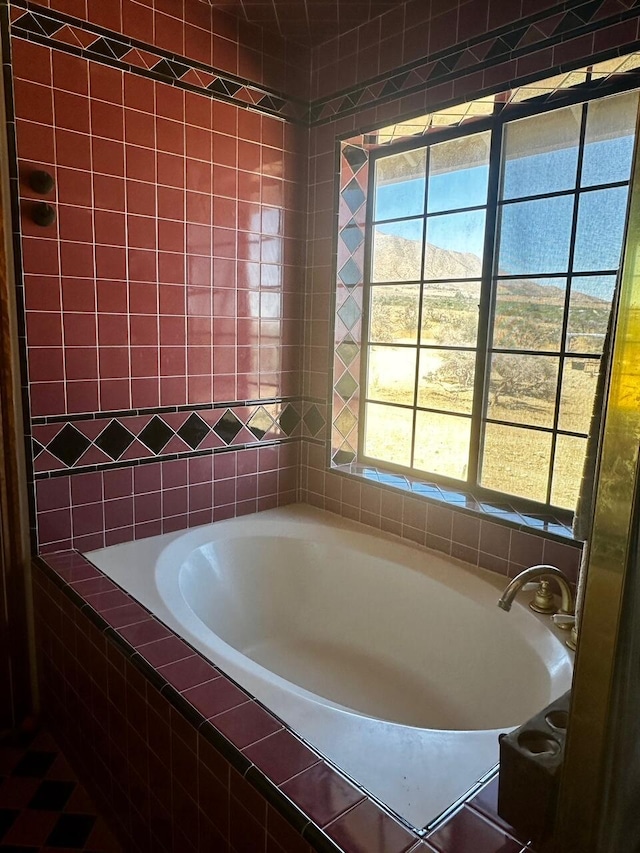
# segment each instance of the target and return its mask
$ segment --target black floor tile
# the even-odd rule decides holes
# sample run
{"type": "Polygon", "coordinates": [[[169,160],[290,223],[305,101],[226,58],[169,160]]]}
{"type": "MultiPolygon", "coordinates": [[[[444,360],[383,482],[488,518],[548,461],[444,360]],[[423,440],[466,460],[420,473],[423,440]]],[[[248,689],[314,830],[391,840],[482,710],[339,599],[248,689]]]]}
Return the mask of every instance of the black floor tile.
{"type": "Polygon", "coordinates": [[[54,761],[56,757],[56,752],[29,750],[13,769],[12,775],[16,776],[39,777],[44,777],[54,761]]]}
{"type": "Polygon", "coordinates": [[[18,810],[10,809],[0,809],[0,842],[11,826],[19,813],[18,810]]]}
{"type": "Polygon", "coordinates": [[[40,785],[28,805],[29,809],[40,809],[54,811],[62,811],[64,808],[75,787],[75,783],[70,781],[57,781],[45,780],[40,785]]]}
{"type": "Polygon", "coordinates": [[[52,847],[75,848],[80,849],[84,848],[87,839],[95,823],[96,816],[67,814],[63,814],[58,820],[47,840],[46,845],[52,847]]]}

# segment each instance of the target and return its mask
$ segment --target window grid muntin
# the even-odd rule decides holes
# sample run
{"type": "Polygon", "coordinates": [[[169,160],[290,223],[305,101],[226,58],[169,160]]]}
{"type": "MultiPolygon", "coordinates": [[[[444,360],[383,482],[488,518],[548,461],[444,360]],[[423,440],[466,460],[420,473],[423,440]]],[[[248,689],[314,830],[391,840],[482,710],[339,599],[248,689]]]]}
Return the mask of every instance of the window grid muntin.
{"type": "Polygon", "coordinates": [[[420,265],[421,276],[420,277],[418,299],[417,334],[415,352],[414,393],[410,455],[410,463],[412,470],[414,467],[417,424],[417,417],[418,389],[420,365],[420,348],[422,332],[422,326],[424,291],[424,271],[426,260],[426,247],[427,221],[426,214],[428,206],[429,179],[431,152],[430,146],[426,148],[424,179],[423,208],[422,237],[422,245],[420,265]]]}
{"type": "MultiPolygon", "coordinates": [[[[426,223],[428,218],[454,212],[487,210],[483,268],[490,259],[491,266],[489,275],[482,274],[482,288],[476,349],[453,346],[448,349],[472,351],[477,352],[475,391],[483,413],[478,417],[475,407],[471,415],[416,406],[414,411],[425,411],[472,419],[472,424],[480,431],[476,441],[472,429],[467,485],[479,495],[507,495],[511,498],[546,507],[550,507],[550,496],[554,488],[553,473],[553,460],[557,441],[554,437],[547,481],[547,499],[546,503],[484,487],[480,482],[480,461],[482,454],[482,432],[485,422],[583,439],[589,436],[585,433],[562,429],[557,426],[561,405],[562,381],[566,360],[581,359],[597,362],[602,358],[600,353],[570,352],[567,348],[567,337],[572,279],[578,278],[618,275],[622,256],[616,269],[575,271],[570,268],[564,273],[493,274],[494,259],[498,259],[499,226],[498,209],[513,203],[563,196],[574,196],[570,245],[571,260],[575,254],[575,236],[580,199],[585,193],[618,187],[629,187],[630,181],[617,181],[584,187],[580,186],[588,105],[593,102],[635,90],[638,83],[632,80],[625,83],[620,80],[610,87],[592,94],[570,92],[556,103],[538,104],[534,102],[514,105],[503,113],[498,105],[493,116],[476,121],[465,132],[459,127],[448,127],[417,140],[408,138],[392,149],[394,154],[420,147],[429,149],[432,145],[461,136],[492,130],[492,149],[486,206],[475,206],[426,213],[426,204],[422,217],[411,216],[397,219],[373,219],[373,205],[368,206],[366,237],[369,247],[368,262],[365,266],[364,299],[366,323],[366,339],[363,343],[361,369],[363,380],[362,388],[366,387],[369,346],[385,346],[370,340],[369,334],[371,318],[368,304],[370,288],[375,286],[420,284],[418,340],[422,329],[421,319],[425,284],[452,281],[448,279],[424,279],[424,262],[426,223]],[[501,138],[498,148],[502,157],[502,133],[505,125],[516,120],[561,109],[580,102],[582,109],[579,148],[579,167],[576,171],[576,185],[573,189],[498,200],[498,180],[502,183],[502,168],[498,169],[495,187],[496,199],[491,204],[493,151],[496,139],[501,138]],[[481,346],[482,334],[493,330],[493,318],[488,322],[489,313],[493,311],[493,284],[506,279],[557,278],[567,278],[560,350],[546,352],[497,348],[491,351],[488,336],[485,347],[481,346]],[[551,355],[559,360],[554,417],[555,428],[522,424],[486,417],[487,395],[485,387],[489,380],[489,360],[493,352],[512,354],[551,355]],[[417,218],[424,219],[421,280],[410,280],[399,282],[371,282],[373,231],[375,225],[417,218]],[[488,298],[488,307],[483,328],[483,301],[488,298]],[[471,461],[475,450],[477,454],[475,469],[471,461]],[[490,227],[492,213],[495,223],[490,227]],[[482,371],[481,382],[477,377],[482,371]]],[[[389,470],[432,477],[439,482],[459,487],[462,481],[369,457],[361,452],[362,462],[382,462],[389,470]]],[[[365,444],[365,405],[371,402],[381,406],[404,408],[403,404],[375,401],[363,395],[361,399],[361,415],[359,428],[361,449],[365,444]]],[[[370,168],[374,168],[377,159],[391,153],[389,149],[379,148],[371,151],[370,168]]],[[[447,349],[445,345],[431,345],[419,343],[416,349],[419,354],[421,348],[447,349]]],[[[477,281],[477,278],[454,279],[455,282],[477,281]]],[[[425,196],[428,184],[428,165],[425,171],[425,196]]],[[[412,439],[412,462],[415,442],[415,427],[412,439]]],[[[567,512],[562,507],[552,507],[560,513],[567,512]]]]}
{"type": "MultiPolygon", "coordinates": [[[[589,107],[596,99],[582,103],[578,143],[578,154],[573,188],[551,193],[525,195],[498,200],[498,223],[502,223],[502,210],[509,205],[526,201],[565,196],[573,196],[573,205],[567,264],[567,271],[557,271],[540,274],[533,272],[516,275],[493,273],[491,291],[494,302],[490,322],[490,332],[494,332],[496,284],[500,281],[516,279],[559,278],[566,279],[560,340],[561,344],[559,350],[535,351],[520,349],[501,348],[490,346],[487,353],[486,368],[487,383],[491,381],[492,355],[497,354],[523,354],[539,356],[552,356],[558,359],[553,418],[553,427],[549,428],[515,422],[510,423],[524,429],[533,429],[552,432],[547,478],[546,504],[550,505],[555,480],[554,476],[558,435],[570,434],[559,428],[563,383],[568,360],[582,358],[599,361],[601,356],[593,353],[569,352],[567,348],[567,335],[573,280],[585,277],[585,272],[574,269],[577,232],[581,198],[588,192],[599,192],[616,187],[629,187],[629,181],[605,182],[585,187],[581,186],[582,178],[589,107]]],[[[502,155],[500,175],[500,194],[503,190],[507,149],[504,139],[509,121],[502,124],[502,155]]],[[[482,429],[486,423],[499,423],[506,426],[509,422],[487,416],[488,394],[485,399],[485,410],[482,429]]],[[[596,271],[588,271],[593,277],[600,275],[617,275],[620,263],[616,269],[609,268],[596,271]]],[[[497,270],[499,255],[500,229],[498,225],[496,232],[495,270],[497,270]]],[[[572,437],[588,438],[588,434],[571,432],[572,437]]],[[[481,486],[482,469],[480,464],[477,482],[481,486]]],[[[480,460],[484,459],[481,451],[480,460]]]]}
{"type": "MultiPolygon", "coordinates": [[[[572,191],[567,190],[559,193],[542,195],[556,198],[563,195],[573,195],[573,206],[570,237],[566,272],[558,273],[558,277],[566,277],[566,282],[560,340],[561,350],[565,348],[575,249],[580,197],[579,190],[581,183],[587,120],[588,103],[582,103],[581,111],[576,169],[572,191]]],[[[550,505],[557,438],[557,433],[565,359],[564,355],[558,355],[558,368],[557,372],[552,426],[551,431],[551,442],[547,472],[547,483],[545,503],[550,505]]],[[[507,153],[506,135],[509,124],[505,123],[501,129],[502,149],[500,185],[500,196],[504,191],[507,153]]],[[[493,350],[490,346],[486,366],[488,380],[490,383],[493,366],[493,350]]],[[[502,214],[507,200],[498,198],[498,220],[502,223],[502,214]]],[[[482,453],[477,482],[481,484],[484,461],[484,455],[482,453]]],[[[528,200],[531,196],[515,198],[511,196],[507,202],[528,200]]],[[[499,254],[496,250],[495,263],[495,275],[499,274],[497,267],[499,254]]],[[[494,317],[492,312],[491,322],[491,335],[494,328],[494,317]]],[[[496,289],[494,282],[492,282],[492,294],[496,289]]],[[[496,238],[496,246],[500,238],[496,238]]],[[[536,273],[532,272],[532,279],[536,273]]],[[[485,417],[485,423],[489,420],[485,417]]]]}
{"type": "MultiPolygon", "coordinates": [[[[424,412],[464,418],[472,421],[472,430],[475,423],[474,414],[477,404],[478,390],[474,382],[474,400],[470,414],[418,405],[419,392],[420,355],[423,350],[440,349],[475,353],[476,360],[476,375],[479,355],[478,342],[480,331],[480,319],[477,325],[475,347],[422,343],[425,287],[431,284],[440,285],[450,283],[479,282],[482,289],[484,276],[477,277],[433,279],[425,276],[428,224],[431,219],[448,215],[479,211],[485,211],[484,255],[486,250],[491,176],[491,166],[490,161],[485,205],[475,205],[428,212],[431,156],[432,143],[425,146],[423,209],[420,217],[414,213],[405,217],[375,218],[376,189],[370,194],[371,202],[367,219],[367,234],[370,248],[366,274],[365,298],[366,338],[362,370],[364,392],[361,403],[362,437],[361,447],[366,445],[366,406],[370,403],[398,408],[410,408],[407,404],[377,400],[369,396],[369,354],[372,347],[404,348],[413,350],[416,356],[415,362],[414,394],[410,462],[410,470],[414,470],[418,412],[424,412]],[[400,281],[385,281],[372,278],[375,251],[376,227],[382,224],[412,222],[422,220],[422,234],[420,278],[400,281]],[[372,313],[370,309],[371,291],[372,287],[399,286],[419,286],[418,305],[417,334],[415,344],[392,342],[385,343],[373,342],[371,335],[372,313]]],[[[473,439],[471,435],[467,458],[468,481],[471,475],[473,439]]],[[[438,143],[445,142],[467,134],[457,132],[438,139],[438,143]]],[[[372,158],[373,174],[372,187],[376,187],[376,168],[377,158],[372,158]]],[[[482,129],[475,127],[472,135],[488,132],[490,128],[482,129]]],[[[490,143],[493,137],[491,132],[490,143]]]]}

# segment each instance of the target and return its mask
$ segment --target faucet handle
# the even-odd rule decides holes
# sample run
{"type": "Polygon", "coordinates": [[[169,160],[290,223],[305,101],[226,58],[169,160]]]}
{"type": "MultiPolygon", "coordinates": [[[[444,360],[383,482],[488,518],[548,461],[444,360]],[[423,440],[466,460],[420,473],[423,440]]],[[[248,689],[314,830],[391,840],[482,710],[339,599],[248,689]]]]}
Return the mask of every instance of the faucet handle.
{"type": "Polygon", "coordinates": [[[541,582],[533,580],[535,581],[530,581],[526,583],[522,586],[522,591],[530,591],[537,590],[541,582]]]}
{"type": "Polygon", "coordinates": [[[556,613],[557,609],[552,591],[551,590],[549,580],[543,577],[535,586],[536,592],[534,597],[529,604],[530,609],[538,613],[547,615],[556,613]]]}
{"type": "Polygon", "coordinates": [[[555,625],[560,628],[565,629],[571,628],[575,625],[576,619],[575,615],[562,612],[563,611],[558,611],[557,613],[553,614],[551,618],[555,625]]]}

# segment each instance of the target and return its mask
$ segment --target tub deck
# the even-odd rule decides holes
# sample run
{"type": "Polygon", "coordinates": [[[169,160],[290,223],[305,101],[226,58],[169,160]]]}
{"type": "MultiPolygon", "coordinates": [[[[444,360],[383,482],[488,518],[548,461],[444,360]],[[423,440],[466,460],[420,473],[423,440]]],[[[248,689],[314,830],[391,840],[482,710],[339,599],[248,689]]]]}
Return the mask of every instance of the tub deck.
{"type": "MultiPolygon", "coordinates": [[[[489,772],[498,761],[498,734],[518,725],[569,687],[572,661],[560,635],[518,602],[509,615],[494,607],[505,579],[434,553],[400,544],[395,537],[372,535],[369,529],[312,508],[297,505],[95,551],[85,555],[101,570],[213,662],[341,770],[414,827],[426,827],[489,772]],[[265,541],[276,537],[296,548],[307,542],[308,557],[269,577],[254,567],[265,541]],[[384,577],[388,586],[378,593],[392,615],[364,628],[353,602],[367,601],[370,615],[380,604],[369,600],[384,577]],[[293,610],[302,616],[290,631],[274,635],[273,630],[293,610]],[[235,540],[242,556],[233,566],[218,564],[235,540]],[[301,606],[305,594],[316,603],[329,594],[334,595],[313,613],[301,606]],[[444,693],[429,682],[432,672],[449,682],[444,693]],[[308,627],[324,620],[328,627],[324,636],[308,627]],[[312,586],[327,559],[331,562],[318,586],[312,586]],[[348,551],[344,564],[339,566],[335,548],[348,551]],[[396,664],[386,651],[396,647],[396,664]],[[458,672],[450,673],[455,661],[462,661],[458,672]],[[413,660],[405,660],[408,648],[414,650],[413,660]],[[401,600],[399,605],[388,598],[392,592],[401,600]],[[356,556],[361,563],[351,578],[356,556]],[[485,650],[473,640],[485,638],[485,650]],[[249,560],[251,541],[258,546],[249,560]],[[378,656],[368,653],[377,642],[378,656]]],[[[278,568],[295,560],[279,560],[278,568]]]]}

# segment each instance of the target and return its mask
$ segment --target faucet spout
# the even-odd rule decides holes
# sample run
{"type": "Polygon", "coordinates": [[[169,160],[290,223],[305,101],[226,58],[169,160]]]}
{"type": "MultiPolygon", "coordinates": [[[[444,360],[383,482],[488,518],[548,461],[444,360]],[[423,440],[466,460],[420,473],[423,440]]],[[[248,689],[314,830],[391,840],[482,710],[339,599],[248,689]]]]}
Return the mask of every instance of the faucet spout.
{"type": "Polygon", "coordinates": [[[525,569],[510,581],[497,603],[500,608],[508,612],[511,608],[513,601],[518,593],[524,586],[532,581],[547,579],[554,579],[559,587],[561,596],[561,608],[559,612],[563,614],[573,614],[573,597],[571,587],[567,578],[563,572],[552,565],[541,564],[525,569]]]}

